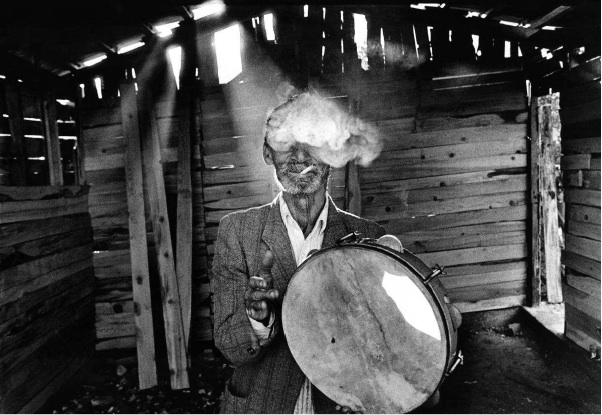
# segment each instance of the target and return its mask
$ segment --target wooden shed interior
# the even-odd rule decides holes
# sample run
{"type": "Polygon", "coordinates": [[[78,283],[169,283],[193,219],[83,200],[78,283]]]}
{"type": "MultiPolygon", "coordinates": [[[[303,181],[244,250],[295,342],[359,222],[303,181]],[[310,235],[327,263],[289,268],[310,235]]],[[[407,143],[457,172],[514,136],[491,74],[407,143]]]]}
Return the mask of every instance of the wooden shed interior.
{"type": "Polygon", "coordinates": [[[443,265],[447,274],[440,277],[452,301],[465,313],[553,303],[565,304],[565,337],[595,356],[600,354],[600,3],[595,0],[447,1],[439,3],[400,2],[374,5],[211,1],[193,4],[111,0],[104,2],[13,2],[0,8],[0,328],[0,412],[34,412],[97,351],[129,349],[138,353],[140,388],[156,385],[158,357],[167,357],[172,388],[186,388],[189,358],[212,343],[211,264],[219,220],[229,212],[271,202],[277,191],[271,169],[260,158],[265,117],[293,88],[314,90],[334,100],[378,130],[385,146],[379,158],[367,168],[351,164],[333,171],[328,190],[338,206],[379,223],[430,266],[443,265]]]}

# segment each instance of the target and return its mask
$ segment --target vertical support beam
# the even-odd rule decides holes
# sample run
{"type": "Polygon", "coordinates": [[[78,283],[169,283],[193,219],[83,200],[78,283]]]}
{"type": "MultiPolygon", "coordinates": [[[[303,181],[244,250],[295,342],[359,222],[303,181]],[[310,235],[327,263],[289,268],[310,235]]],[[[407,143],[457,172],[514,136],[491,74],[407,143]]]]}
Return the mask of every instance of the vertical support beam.
{"type": "Polygon", "coordinates": [[[83,113],[82,109],[83,105],[83,100],[81,96],[81,92],[79,86],[76,81],[75,85],[76,91],[76,120],[75,118],[77,135],[76,159],[76,169],[75,176],[77,185],[82,185],[86,183],[85,162],[85,150],[83,134],[83,113]]]}
{"type": "Polygon", "coordinates": [[[60,145],[58,134],[58,130],[56,110],[56,99],[55,94],[52,90],[51,92],[43,93],[41,99],[41,110],[43,122],[44,134],[46,141],[46,153],[48,162],[49,174],[49,184],[53,186],[59,186],[63,184],[63,175],[61,158],[60,145]]]}
{"type": "Polygon", "coordinates": [[[538,130],[538,124],[537,101],[533,98],[530,104],[530,130],[529,137],[531,138],[530,155],[529,159],[530,165],[530,189],[531,211],[531,270],[530,299],[530,306],[535,307],[539,306],[541,302],[541,258],[540,231],[540,220],[539,209],[540,203],[539,186],[539,168],[540,138],[538,130]]]}
{"type": "Polygon", "coordinates": [[[403,60],[405,64],[411,66],[415,65],[418,60],[418,57],[416,47],[416,42],[412,23],[408,22],[402,22],[400,25],[401,36],[403,56],[403,60]]]}
{"type": "Polygon", "coordinates": [[[135,316],[139,388],[146,389],[157,385],[154,338],[148,258],[143,186],[142,165],[136,92],[132,83],[120,85],[121,109],[125,150],[125,166],[130,243],[132,286],[135,316]]]}
{"type": "Polygon", "coordinates": [[[27,184],[27,159],[25,141],[22,126],[23,114],[18,85],[16,79],[7,79],[5,88],[7,112],[9,116],[9,125],[12,139],[11,148],[11,156],[13,159],[10,166],[11,185],[24,186],[27,184]]]}
{"type": "Polygon", "coordinates": [[[176,243],[176,268],[186,349],[190,346],[191,301],[192,293],[192,245],[193,241],[192,234],[192,188],[191,165],[191,135],[194,130],[191,124],[194,120],[194,114],[191,114],[194,83],[194,73],[196,58],[194,41],[196,37],[194,22],[186,22],[182,28],[183,42],[183,65],[180,80],[181,87],[177,94],[177,99],[179,122],[177,204],[176,243]]]}
{"type": "Polygon", "coordinates": [[[540,209],[543,228],[543,253],[545,265],[545,274],[548,303],[562,303],[562,292],[560,266],[560,250],[558,218],[558,194],[556,165],[560,165],[560,137],[559,92],[554,94],[538,98],[538,115],[540,142],[541,146],[539,168],[541,205],[540,209]]]}
{"type": "Polygon", "coordinates": [[[138,96],[139,120],[143,151],[144,166],[145,176],[147,180],[148,196],[151,212],[151,219],[161,286],[162,302],[171,385],[172,389],[184,389],[189,387],[188,370],[187,363],[188,359],[180,301],[178,281],[176,276],[167,205],[163,169],[161,162],[159,136],[154,106],[150,93],[143,88],[138,96]]]}

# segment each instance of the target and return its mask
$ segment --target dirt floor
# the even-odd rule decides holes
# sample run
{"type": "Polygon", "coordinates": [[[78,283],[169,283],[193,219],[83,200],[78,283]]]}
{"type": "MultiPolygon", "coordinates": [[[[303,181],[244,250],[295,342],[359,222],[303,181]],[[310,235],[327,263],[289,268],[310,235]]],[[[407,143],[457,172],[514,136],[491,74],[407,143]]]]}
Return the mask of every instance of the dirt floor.
{"type": "MultiPolygon", "coordinates": [[[[588,353],[557,338],[540,327],[523,312],[509,317],[505,316],[485,322],[466,322],[459,338],[459,346],[465,357],[464,363],[443,384],[440,403],[428,412],[435,413],[601,413],[600,359],[591,358],[588,353]]],[[[141,391],[136,388],[137,378],[135,358],[98,355],[65,390],[53,398],[41,412],[46,413],[214,413],[219,411],[220,396],[232,367],[208,350],[194,360],[190,390],[171,391],[166,380],[158,387],[141,391]]]]}

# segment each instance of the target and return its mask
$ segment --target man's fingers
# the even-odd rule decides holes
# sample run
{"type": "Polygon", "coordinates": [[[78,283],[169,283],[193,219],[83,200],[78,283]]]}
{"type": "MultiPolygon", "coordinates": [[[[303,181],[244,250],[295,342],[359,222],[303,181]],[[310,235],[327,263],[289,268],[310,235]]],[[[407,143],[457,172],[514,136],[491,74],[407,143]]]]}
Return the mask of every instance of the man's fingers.
{"type": "Polygon", "coordinates": [[[249,280],[248,284],[250,288],[255,289],[263,289],[267,288],[268,282],[264,279],[256,276],[252,276],[249,280]]]}
{"type": "Polygon", "coordinates": [[[249,297],[250,300],[254,301],[273,300],[277,299],[279,294],[277,290],[273,289],[272,290],[260,291],[252,291],[249,297]]]}
{"type": "Polygon", "coordinates": [[[268,276],[271,277],[271,269],[273,265],[274,261],[274,257],[270,250],[267,250],[262,260],[262,264],[259,272],[259,276],[262,277],[268,276]]]}

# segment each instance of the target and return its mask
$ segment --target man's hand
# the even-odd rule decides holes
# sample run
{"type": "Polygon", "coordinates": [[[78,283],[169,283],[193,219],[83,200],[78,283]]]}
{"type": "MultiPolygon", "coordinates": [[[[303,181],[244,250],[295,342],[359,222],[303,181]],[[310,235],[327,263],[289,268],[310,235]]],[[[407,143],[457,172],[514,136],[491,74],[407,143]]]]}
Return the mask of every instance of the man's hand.
{"type": "Polygon", "coordinates": [[[258,276],[253,276],[249,279],[247,289],[245,293],[245,304],[249,317],[261,322],[267,326],[270,315],[273,309],[273,303],[279,296],[278,290],[273,289],[273,282],[271,272],[274,260],[273,255],[268,249],[265,254],[262,261],[262,265],[258,276]]]}

